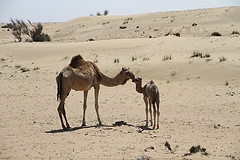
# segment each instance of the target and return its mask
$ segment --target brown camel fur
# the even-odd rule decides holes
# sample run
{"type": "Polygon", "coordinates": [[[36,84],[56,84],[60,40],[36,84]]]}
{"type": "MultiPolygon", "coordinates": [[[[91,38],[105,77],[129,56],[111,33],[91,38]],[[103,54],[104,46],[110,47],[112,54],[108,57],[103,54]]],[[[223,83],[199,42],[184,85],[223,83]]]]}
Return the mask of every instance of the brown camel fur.
{"type": "Polygon", "coordinates": [[[92,88],[90,87],[94,87],[95,91],[95,108],[99,125],[103,124],[102,123],[100,119],[99,113],[98,108],[99,110],[98,99],[100,84],[101,84],[105,86],[111,87],[119,85],[123,85],[130,79],[134,79],[134,75],[127,69],[123,68],[117,76],[113,78],[110,78],[100,72],[99,68],[92,62],[84,60],[81,55],[77,55],[72,58],[72,59],[70,64],[62,70],[56,78],[57,84],[57,97],[60,102],[58,107],[58,111],[63,130],[64,129],[70,128],[70,126],[67,120],[64,104],[65,100],[69,94],[71,90],[72,89],[78,91],[84,91],[83,113],[83,117],[82,126],[86,126],[85,116],[87,105],[87,99],[88,91],[92,88]],[[64,116],[66,122],[66,126],[64,125],[62,115],[64,116]]]}
{"type": "Polygon", "coordinates": [[[159,107],[160,100],[158,87],[156,86],[152,80],[149,82],[143,87],[142,86],[142,79],[140,78],[135,78],[137,79],[133,79],[133,81],[136,85],[136,91],[143,94],[143,98],[146,106],[145,112],[146,110],[146,128],[148,125],[148,102],[149,104],[149,109],[151,121],[151,127],[152,125],[152,112],[151,105],[153,105],[154,121],[153,129],[155,129],[156,126],[156,113],[157,115],[157,127],[156,129],[159,129],[159,118],[160,114],[159,107]],[[155,105],[156,103],[156,107],[155,105]]]}

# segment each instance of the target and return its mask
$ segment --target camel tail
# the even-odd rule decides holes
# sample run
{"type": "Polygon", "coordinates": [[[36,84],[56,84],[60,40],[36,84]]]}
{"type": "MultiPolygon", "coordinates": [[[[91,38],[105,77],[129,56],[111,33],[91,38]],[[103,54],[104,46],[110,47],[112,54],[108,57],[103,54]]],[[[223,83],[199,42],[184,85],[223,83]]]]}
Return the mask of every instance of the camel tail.
{"type": "Polygon", "coordinates": [[[62,93],[62,78],[63,76],[61,72],[56,78],[57,86],[57,100],[60,101],[62,96],[61,97],[62,93]]]}

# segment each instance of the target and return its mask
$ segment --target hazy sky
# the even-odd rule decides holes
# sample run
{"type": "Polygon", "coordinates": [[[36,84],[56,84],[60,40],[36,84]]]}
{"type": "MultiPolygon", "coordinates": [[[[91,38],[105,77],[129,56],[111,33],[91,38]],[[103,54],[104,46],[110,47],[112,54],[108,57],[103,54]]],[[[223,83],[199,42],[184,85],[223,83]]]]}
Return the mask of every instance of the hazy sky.
{"type": "Polygon", "coordinates": [[[193,9],[204,8],[223,7],[228,6],[240,6],[240,0],[0,0],[0,22],[10,22],[11,18],[15,19],[28,20],[35,22],[62,22],[70,20],[76,18],[84,16],[88,16],[91,14],[96,15],[97,12],[104,13],[104,10],[108,10],[110,15],[126,15],[144,13],[159,12],[181,10],[193,9]]]}

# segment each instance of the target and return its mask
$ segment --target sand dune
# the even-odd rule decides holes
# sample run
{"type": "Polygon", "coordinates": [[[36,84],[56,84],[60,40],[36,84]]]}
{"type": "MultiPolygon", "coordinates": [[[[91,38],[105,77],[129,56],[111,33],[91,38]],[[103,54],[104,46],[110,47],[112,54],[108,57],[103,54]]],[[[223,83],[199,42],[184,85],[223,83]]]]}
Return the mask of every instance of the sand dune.
{"type": "Polygon", "coordinates": [[[145,14],[141,15],[90,17],[77,18],[64,23],[44,24],[44,32],[52,36],[52,41],[48,43],[14,43],[14,37],[5,29],[1,29],[0,56],[0,74],[1,128],[0,159],[7,159],[145,159],[240,159],[240,120],[240,55],[239,34],[230,34],[234,31],[240,32],[240,7],[220,8],[145,14]],[[57,113],[56,88],[55,78],[62,68],[69,64],[71,57],[79,53],[87,60],[93,61],[103,73],[113,78],[123,67],[128,67],[138,77],[142,77],[144,84],[151,80],[156,83],[160,91],[161,105],[160,130],[153,130],[144,128],[145,120],[145,106],[141,95],[135,91],[135,84],[129,81],[124,85],[111,88],[101,86],[99,99],[100,109],[100,115],[105,125],[100,127],[96,126],[97,119],[94,107],[93,89],[89,92],[86,120],[89,127],[81,129],[83,92],[71,91],[66,101],[66,108],[68,119],[72,129],[65,132],[61,129],[60,121],[57,113]],[[200,153],[183,156],[188,153],[190,148],[199,145],[205,149],[208,156],[200,153]],[[191,58],[194,52],[211,56],[205,58],[195,57],[191,58]],[[129,125],[117,126],[112,126],[117,121],[125,121],[129,125]],[[174,152],[169,151],[164,145],[167,140],[174,152]],[[212,32],[222,33],[221,37],[210,36],[212,32]],[[168,33],[180,33],[180,37],[172,35],[163,36],[168,33]],[[219,62],[223,56],[227,61],[219,62]],[[171,60],[164,60],[164,57],[171,57],[171,60]],[[121,25],[128,27],[120,30],[121,25]],[[90,37],[95,41],[87,41],[90,37]],[[194,22],[198,26],[191,26],[194,22]]]}

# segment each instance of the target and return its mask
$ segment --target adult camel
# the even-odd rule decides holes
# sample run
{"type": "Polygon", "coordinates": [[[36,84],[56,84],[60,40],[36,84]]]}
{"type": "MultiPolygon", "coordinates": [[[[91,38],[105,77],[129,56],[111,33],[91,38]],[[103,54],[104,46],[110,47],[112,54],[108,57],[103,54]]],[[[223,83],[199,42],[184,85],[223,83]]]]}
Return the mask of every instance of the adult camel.
{"type": "Polygon", "coordinates": [[[100,118],[98,108],[99,110],[98,98],[99,94],[100,84],[106,86],[111,87],[119,85],[123,85],[130,79],[134,79],[135,75],[128,70],[129,69],[123,68],[114,78],[110,78],[100,72],[99,68],[92,62],[88,61],[85,61],[81,55],[77,55],[72,58],[72,59],[69,65],[62,70],[56,78],[57,84],[57,99],[61,101],[60,102],[57,110],[58,110],[59,115],[62,127],[65,130],[69,128],[70,128],[70,126],[67,120],[66,113],[64,106],[65,100],[69,94],[71,90],[72,89],[78,91],[84,91],[83,114],[82,126],[86,126],[85,116],[87,105],[87,99],[88,91],[92,88],[90,87],[94,87],[95,93],[95,108],[99,125],[103,124],[102,123],[100,118]],[[62,116],[63,115],[66,123],[66,127],[64,124],[62,116]]]}

